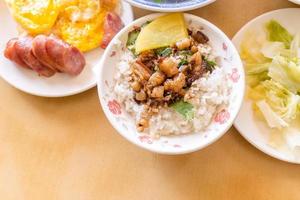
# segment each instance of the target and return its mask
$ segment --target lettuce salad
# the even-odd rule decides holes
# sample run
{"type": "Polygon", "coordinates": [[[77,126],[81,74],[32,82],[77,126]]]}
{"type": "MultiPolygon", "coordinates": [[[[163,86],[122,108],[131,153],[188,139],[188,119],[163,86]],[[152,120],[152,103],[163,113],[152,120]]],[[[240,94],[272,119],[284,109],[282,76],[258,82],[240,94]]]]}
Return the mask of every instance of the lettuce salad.
{"type": "Polygon", "coordinates": [[[292,121],[297,117],[300,112],[300,57],[299,52],[300,38],[299,34],[293,35],[274,19],[265,24],[264,33],[260,34],[252,32],[247,33],[241,44],[241,56],[243,60],[247,75],[248,92],[248,96],[253,102],[253,108],[257,114],[263,117],[270,128],[280,129],[288,127],[292,121]]]}

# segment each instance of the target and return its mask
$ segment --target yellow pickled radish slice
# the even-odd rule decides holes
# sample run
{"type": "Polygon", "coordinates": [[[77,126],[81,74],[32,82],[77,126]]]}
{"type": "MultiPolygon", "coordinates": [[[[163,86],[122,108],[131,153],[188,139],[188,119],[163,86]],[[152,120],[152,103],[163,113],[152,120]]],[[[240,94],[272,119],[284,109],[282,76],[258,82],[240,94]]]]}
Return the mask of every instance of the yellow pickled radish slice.
{"type": "Polygon", "coordinates": [[[186,25],[183,14],[179,13],[174,13],[172,14],[165,15],[156,19],[150,23],[144,28],[143,28],[136,41],[136,52],[139,53],[148,50],[172,45],[181,40],[188,37],[188,34],[186,25]]]}

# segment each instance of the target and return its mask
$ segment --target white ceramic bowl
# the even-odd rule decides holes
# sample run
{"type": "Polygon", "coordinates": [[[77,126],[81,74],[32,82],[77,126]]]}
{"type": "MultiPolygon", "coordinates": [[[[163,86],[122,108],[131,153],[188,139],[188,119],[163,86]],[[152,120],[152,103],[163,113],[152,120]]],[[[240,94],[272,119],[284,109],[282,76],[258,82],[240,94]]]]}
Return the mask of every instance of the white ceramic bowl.
{"type": "Polygon", "coordinates": [[[192,133],[188,135],[180,136],[164,137],[154,140],[150,136],[141,134],[136,131],[134,120],[126,112],[121,104],[115,100],[115,96],[111,89],[114,84],[114,77],[120,57],[123,54],[128,35],[128,32],[132,30],[134,26],[140,26],[146,22],[156,18],[163,14],[151,14],[135,21],[126,27],[119,33],[108,47],[104,54],[103,58],[100,63],[100,72],[98,80],[98,92],[100,101],[105,114],[114,128],[124,137],[131,142],[143,148],[157,153],[166,154],[180,154],[189,153],[203,148],[214,142],[227,132],[231,126],[240,108],[244,94],[245,84],[244,73],[241,60],[235,48],[228,37],[219,29],[208,21],[193,15],[185,14],[185,20],[189,23],[201,26],[204,32],[210,39],[210,43],[214,49],[214,51],[222,60],[222,67],[226,67],[228,71],[228,78],[233,87],[230,97],[230,104],[227,109],[217,114],[206,132],[202,133],[192,133]]]}
{"type": "Polygon", "coordinates": [[[154,0],[126,0],[127,2],[136,7],[137,7],[148,10],[159,12],[182,12],[196,9],[207,5],[212,3],[217,0],[188,0],[182,1],[184,0],[179,1],[169,0],[162,0],[162,2],[157,2],[154,0]]]}

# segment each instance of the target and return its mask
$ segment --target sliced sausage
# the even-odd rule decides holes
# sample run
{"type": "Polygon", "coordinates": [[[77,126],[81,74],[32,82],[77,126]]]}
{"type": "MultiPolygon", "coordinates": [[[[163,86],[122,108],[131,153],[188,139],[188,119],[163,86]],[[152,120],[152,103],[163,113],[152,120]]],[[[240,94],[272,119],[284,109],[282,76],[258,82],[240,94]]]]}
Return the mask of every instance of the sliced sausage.
{"type": "Polygon", "coordinates": [[[42,76],[49,77],[53,76],[53,75],[57,72],[52,69],[42,64],[34,55],[32,51],[31,51],[29,56],[28,58],[30,63],[31,63],[30,67],[31,66],[33,70],[37,72],[38,74],[42,76]]]}
{"type": "Polygon", "coordinates": [[[24,61],[23,63],[23,61],[18,55],[15,48],[16,44],[16,43],[18,40],[18,38],[14,38],[12,39],[7,43],[6,48],[4,52],[4,56],[10,60],[25,68],[31,69],[30,68],[24,61]]]}
{"type": "Polygon", "coordinates": [[[7,45],[6,49],[4,53],[7,58],[17,63],[22,66],[36,71],[39,75],[49,77],[55,74],[55,72],[63,72],[67,73],[71,75],[77,75],[81,73],[86,63],[85,59],[82,53],[76,48],[53,36],[38,35],[34,38],[26,36],[10,40],[7,45]]]}
{"type": "Polygon", "coordinates": [[[115,13],[114,12],[110,12],[106,15],[104,23],[104,34],[101,46],[101,48],[105,49],[113,38],[123,27],[124,26],[122,21],[119,16],[115,13]]]}
{"type": "Polygon", "coordinates": [[[59,71],[64,72],[64,69],[63,56],[67,48],[69,48],[69,45],[68,45],[64,42],[63,41],[52,36],[51,37],[47,37],[45,43],[46,52],[49,58],[50,59],[51,59],[54,64],[56,69],[59,71]]]}
{"type": "Polygon", "coordinates": [[[50,58],[46,50],[46,44],[48,37],[44,35],[39,35],[35,37],[32,42],[32,51],[35,57],[44,65],[50,68],[55,71],[59,71],[59,67],[60,68],[56,63],[55,61],[50,58]]]}
{"type": "Polygon", "coordinates": [[[82,53],[75,47],[68,47],[63,56],[64,72],[65,72],[71,75],[77,75],[81,73],[84,68],[84,67],[86,64],[85,58],[84,57],[82,53]]]}
{"type": "Polygon", "coordinates": [[[81,73],[86,63],[83,54],[77,48],[72,46],[57,38],[52,36],[51,36],[47,38],[46,45],[46,50],[48,55],[50,59],[52,59],[55,64],[56,67],[59,71],[67,73],[71,75],[77,75],[81,73]]]}
{"type": "Polygon", "coordinates": [[[32,70],[36,71],[39,75],[47,77],[50,77],[54,75],[55,73],[55,71],[51,69],[39,62],[39,60],[33,55],[32,50],[32,38],[30,37],[20,37],[16,43],[15,46],[16,52],[17,54],[23,62],[27,64],[32,70]]]}
{"type": "Polygon", "coordinates": [[[28,54],[30,54],[31,48],[31,38],[27,37],[19,37],[17,41],[15,43],[15,51],[18,56],[22,62],[26,64],[31,69],[30,65],[29,65],[27,57],[28,57],[28,54]]]}

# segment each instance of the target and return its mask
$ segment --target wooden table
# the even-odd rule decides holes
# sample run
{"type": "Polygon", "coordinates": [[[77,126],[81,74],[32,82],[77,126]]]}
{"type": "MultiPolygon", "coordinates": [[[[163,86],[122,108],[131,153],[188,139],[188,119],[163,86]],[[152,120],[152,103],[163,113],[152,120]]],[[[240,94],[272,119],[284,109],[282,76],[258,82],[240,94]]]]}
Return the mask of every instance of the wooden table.
{"type": "MultiPolygon", "coordinates": [[[[237,131],[233,128],[220,140],[207,148],[195,153],[179,156],[167,156],[151,153],[134,146],[118,135],[106,119],[99,105],[96,89],[92,89],[82,94],[71,97],[52,99],[37,97],[25,94],[15,89],[0,79],[0,200],[7,200],[113,200],[125,199],[136,200],[169,200],[218,199],[240,200],[250,199],[293,200],[300,199],[300,166],[286,163],[274,159],[257,150],[241,137],[237,131]]],[[[207,19],[222,29],[231,37],[249,20],[267,11],[287,7],[297,7],[285,0],[218,0],[215,4],[190,12],[207,19]]],[[[135,17],[140,17],[151,12],[135,9],[135,17]]]]}

